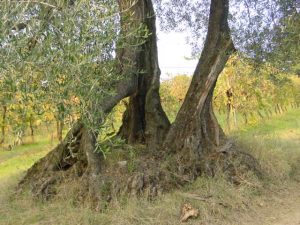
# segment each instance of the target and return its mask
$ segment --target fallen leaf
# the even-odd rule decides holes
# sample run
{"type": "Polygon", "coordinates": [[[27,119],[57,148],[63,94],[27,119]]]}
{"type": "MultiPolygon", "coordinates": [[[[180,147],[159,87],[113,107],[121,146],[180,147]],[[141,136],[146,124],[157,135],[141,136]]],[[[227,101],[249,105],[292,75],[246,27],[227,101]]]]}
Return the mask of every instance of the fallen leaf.
{"type": "Polygon", "coordinates": [[[181,210],[181,213],[180,222],[186,222],[189,218],[194,217],[192,218],[197,218],[199,214],[199,211],[191,206],[191,204],[187,203],[185,204],[184,204],[181,210]]]}

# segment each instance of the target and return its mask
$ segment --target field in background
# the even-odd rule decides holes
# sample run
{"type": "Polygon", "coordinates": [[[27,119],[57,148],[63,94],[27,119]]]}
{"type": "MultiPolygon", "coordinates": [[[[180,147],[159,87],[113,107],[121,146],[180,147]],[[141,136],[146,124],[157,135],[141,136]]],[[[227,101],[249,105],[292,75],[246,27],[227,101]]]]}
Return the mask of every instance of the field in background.
{"type": "Polygon", "coordinates": [[[194,183],[180,190],[167,194],[153,202],[145,200],[124,199],[120,202],[115,202],[113,206],[103,213],[95,212],[83,205],[77,205],[70,197],[66,186],[65,193],[50,201],[45,203],[35,200],[27,193],[20,195],[14,193],[17,182],[28,168],[37,160],[48,152],[55,144],[40,136],[36,143],[18,147],[11,151],[0,151],[0,224],[112,224],[117,225],[164,224],[179,224],[180,207],[187,201],[200,210],[200,217],[195,220],[191,220],[186,224],[241,224],[241,219],[251,215],[271,199],[270,195],[295,186],[295,182],[300,179],[300,109],[276,116],[257,125],[249,125],[230,133],[231,138],[235,139],[242,147],[256,156],[260,161],[267,175],[263,181],[259,181],[249,174],[241,185],[235,186],[229,183],[220,175],[213,179],[207,178],[200,178],[194,183]],[[200,195],[207,200],[201,201],[188,197],[183,193],[191,193],[200,195]]]}

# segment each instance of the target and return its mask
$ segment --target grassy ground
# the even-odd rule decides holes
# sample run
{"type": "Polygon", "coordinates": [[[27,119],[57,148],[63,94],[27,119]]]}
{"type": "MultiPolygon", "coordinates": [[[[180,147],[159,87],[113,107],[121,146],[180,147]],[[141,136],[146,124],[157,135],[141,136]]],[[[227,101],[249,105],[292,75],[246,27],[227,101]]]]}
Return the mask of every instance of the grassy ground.
{"type": "MultiPolygon", "coordinates": [[[[0,224],[101,224],[128,225],[135,224],[170,225],[179,224],[180,210],[184,203],[189,203],[200,211],[199,219],[191,220],[185,224],[247,224],[243,222],[253,219],[260,208],[269,203],[274,196],[279,196],[284,191],[288,194],[288,190],[299,185],[296,180],[300,179],[300,110],[294,110],[258,125],[246,127],[229,135],[237,140],[243,148],[255,155],[260,161],[266,173],[265,180],[259,181],[250,175],[246,177],[240,186],[235,186],[229,183],[219,174],[213,179],[204,177],[180,190],[165,195],[151,202],[145,199],[123,199],[119,202],[114,202],[112,206],[103,213],[94,212],[84,205],[79,205],[71,199],[68,187],[63,188],[60,196],[46,203],[32,199],[29,193],[21,194],[15,194],[15,186],[25,170],[31,166],[36,160],[44,155],[53,147],[46,141],[41,141],[36,144],[25,145],[12,151],[0,151],[0,224]],[[200,195],[205,200],[197,200],[187,195],[187,193],[200,195]]],[[[266,224],[261,222],[249,223],[250,224],[266,224]]]]}
{"type": "Polygon", "coordinates": [[[232,134],[234,137],[238,139],[241,144],[245,146],[255,156],[260,160],[263,167],[268,174],[270,178],[281,182],[283,180],[293,177],[298,176],[298,172],[300,168],[300,117],[299,110],[293,110],[284,115],[278,116],[271,120],[267,120],[261,124],[250,126],[232,134]]]}
{"type": "Polygon", "coordinates": [[[0,176],[1,180],[7,177],[9,177],[13,175],[20,175],[20,173],[27,169],[37,160],[46,154],[51,146],[48,141],[43,140],[33,144],[29,144],[21,146],[11,151],[4,151],[0,152],[0,176]]]}

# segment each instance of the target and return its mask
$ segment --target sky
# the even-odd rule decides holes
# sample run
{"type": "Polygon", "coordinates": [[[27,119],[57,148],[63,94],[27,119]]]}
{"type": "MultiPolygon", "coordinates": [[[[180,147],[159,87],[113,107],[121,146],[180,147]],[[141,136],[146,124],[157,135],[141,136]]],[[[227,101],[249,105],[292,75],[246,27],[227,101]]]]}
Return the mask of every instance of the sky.
{"type": "Polygon", "coordinates": [[[173,32],[165,33],[158,30],[158,53],[159,63],[161,71],[161,79],[163,80],[170,79],[173,75],[183,74],[192,75],[197,64],[197,60],[187,60],[186,58],[191,57],[191,47],[186,43],[185,36],[187,34],[177,32],[173,32]]]}

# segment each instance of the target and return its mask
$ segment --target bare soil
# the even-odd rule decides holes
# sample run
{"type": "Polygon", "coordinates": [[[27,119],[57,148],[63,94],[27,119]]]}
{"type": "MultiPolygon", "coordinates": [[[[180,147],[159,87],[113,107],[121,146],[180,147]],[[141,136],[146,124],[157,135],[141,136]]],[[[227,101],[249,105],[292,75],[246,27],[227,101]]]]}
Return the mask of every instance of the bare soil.
{"type": "Polygon", "coordinates": [[[266,225],[300,225],[300,183],[297,182],[287,188],[271,193],[269,197],[265,197],[261,201],[257,202],[257,206],[254,211],[250,213],[246,216],[241,216],[246,218],[240,218],[241,223],[238,224],[249,225],[259,224],[266,225]]]}

